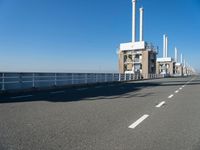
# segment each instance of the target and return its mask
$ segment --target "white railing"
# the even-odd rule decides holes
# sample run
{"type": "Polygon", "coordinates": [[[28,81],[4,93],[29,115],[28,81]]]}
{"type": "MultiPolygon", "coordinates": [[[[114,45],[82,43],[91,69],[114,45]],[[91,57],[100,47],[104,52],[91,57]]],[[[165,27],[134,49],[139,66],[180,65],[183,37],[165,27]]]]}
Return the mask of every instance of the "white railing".
{"type": "Polygon", "coordinates": [[[0,91],[13,90],[27,89],[34,88],[46,88],[55,86],[63,86],[78,85],[89,84],[98,83],[115,82],[130,81],[134,80],[149,79],[162,78],[163,76],[164,75],[148,74],[139,75],[129,74],[108,73],[11,73],[1,72],[0,75],[0,91]]]}

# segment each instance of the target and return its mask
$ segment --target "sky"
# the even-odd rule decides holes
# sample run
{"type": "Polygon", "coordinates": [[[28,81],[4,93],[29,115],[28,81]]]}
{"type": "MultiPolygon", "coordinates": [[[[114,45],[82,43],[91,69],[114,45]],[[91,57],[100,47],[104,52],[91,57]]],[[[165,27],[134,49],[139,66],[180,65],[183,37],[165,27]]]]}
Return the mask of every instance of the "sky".
{"type": "MultiPolygon", "coordinates": [[[[131,35],[132,9],[131,0],[0,0],[0,71],[19,72],[118,72],[118,57],[116,52],[120,43],[131,42],[131,35]]],[[[167,34],[169,38],[169,55],[174,58],[174,46],[178,48],[179,54],[182,53],[187,62],[196,69],[200,70],[200,9],[200,0],[138,0],[137,9],[137,29],[139,25],[139,8],[144,6],[144,37],[145,41],[152,42],[155,46],[159,46],[159,52],[158,57],[162,56],[162,48],[163,34],[167,34]]]]}

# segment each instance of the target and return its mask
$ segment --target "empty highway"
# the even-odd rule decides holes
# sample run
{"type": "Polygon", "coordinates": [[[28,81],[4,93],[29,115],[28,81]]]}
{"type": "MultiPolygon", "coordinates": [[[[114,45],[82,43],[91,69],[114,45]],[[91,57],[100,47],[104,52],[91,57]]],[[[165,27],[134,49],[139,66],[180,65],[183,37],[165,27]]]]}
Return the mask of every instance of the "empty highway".
{"type": "Polygon", "coordinates": [[[97,85],[96,86],[54,90],[35,92],[29,92],[18,94],[12,94],[5,96],[0,96],[0,150],[200,150],[200,76],[194,76],[186,78],[170,78],[122,83],[117,84],[97,85]]]}

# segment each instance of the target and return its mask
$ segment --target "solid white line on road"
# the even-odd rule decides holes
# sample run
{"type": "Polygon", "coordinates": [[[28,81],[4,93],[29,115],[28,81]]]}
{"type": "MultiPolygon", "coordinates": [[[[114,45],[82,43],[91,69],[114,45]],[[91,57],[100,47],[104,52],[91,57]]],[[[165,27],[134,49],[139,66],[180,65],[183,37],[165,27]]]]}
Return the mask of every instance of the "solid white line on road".
{"type": "Polygon", "coordinates": [[[173,94],[168,97],[170,100],[174,95],[173,94]]]}
{"type": "Polygon", "coordinates": [[[26,98],[34,96],[32,95],[23,95],[25,96],[21,96],[11,97],[11,99],[15,99],[26,98]]]}
{"type": "Polygon", "coordinates": [[[175,93],[178,93],[179,91],[180,90],[176,90],[175,93]]]}
{"type": "Polygon", "coordinates": [[[165,103],[165,101],[160,102],[158,105],[155,106],[158,108],[164,105],[165,103]]]}
{"type": "Polygon", "coordinates": [[[54,91],[56,92],[51,92],[51,94],[56,94],[65,93],[65,91],[54,91]]]}
{"type": "Polygon", "coordinates": [[[135,128],[142,122],[147,118],[150,116],[146,114],[144,115],[135,122],[128,127],[128,128],[133,129],[135,128]]]}

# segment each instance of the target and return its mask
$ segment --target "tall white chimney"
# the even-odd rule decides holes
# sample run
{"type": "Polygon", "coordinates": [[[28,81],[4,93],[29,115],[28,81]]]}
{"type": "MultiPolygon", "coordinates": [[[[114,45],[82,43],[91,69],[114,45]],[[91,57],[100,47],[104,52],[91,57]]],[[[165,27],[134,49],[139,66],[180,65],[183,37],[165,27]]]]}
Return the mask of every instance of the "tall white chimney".
{"type": "Polygon", "coordinates": [[[184,67],[186,67],[186,60],[184,58],[184,67]]]}
{"type": "Polygon", "coordinates": [[[168,37],[166,35],[166,45],[165,56],[167,59],[168,55],[168,37]]]}
{"type": "Polygon", "coordinates": [[[175,48],[175,62],[178,63],[178,51],[176,47],[175,48]]]}
{"type": "Polygon", "coordinates": [[[136,0],[132,0],[132,42],[135,42],[136,40],[136,0]]]}
{"type": "Polygon", "coordinates": [[[183,62],[183,54],[181,54],[181,65],[183,62]]]}
{"type": "Polygon", "coordinates": [[[165,58],[165,56],[166,52],[165,54],[166,48],[166,35],[164,33],[163,38],[163,58],[165,58]]]}
{"type": "Polygon", "coordinates": [[[141,41],[145,40],[143,38],[143,22],[144,12],[144,8],[142,8],[144,7],[140,8],[140,41],[141,41]]]}

